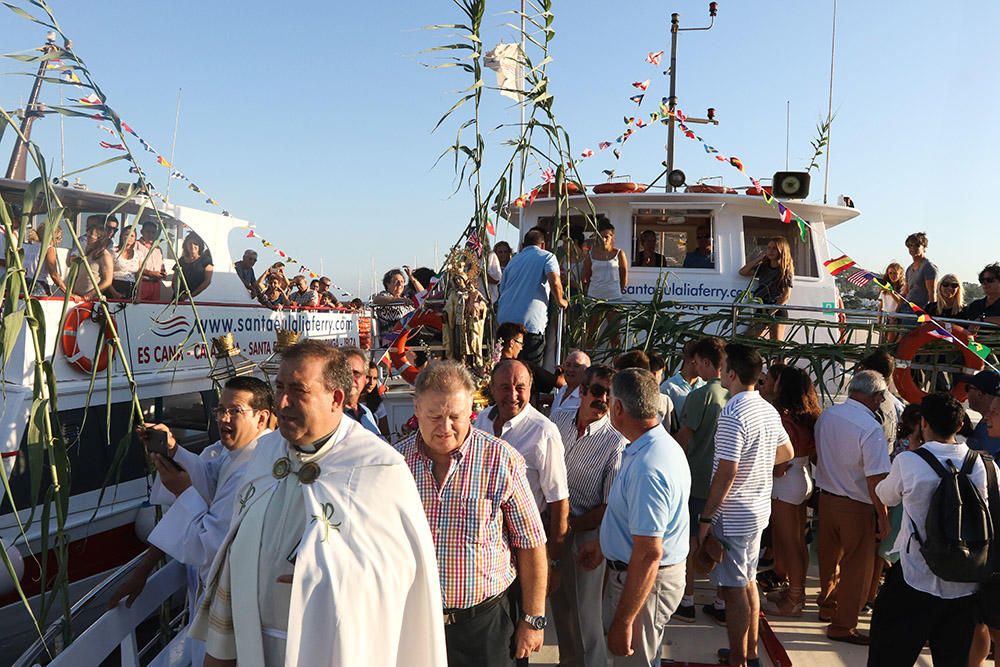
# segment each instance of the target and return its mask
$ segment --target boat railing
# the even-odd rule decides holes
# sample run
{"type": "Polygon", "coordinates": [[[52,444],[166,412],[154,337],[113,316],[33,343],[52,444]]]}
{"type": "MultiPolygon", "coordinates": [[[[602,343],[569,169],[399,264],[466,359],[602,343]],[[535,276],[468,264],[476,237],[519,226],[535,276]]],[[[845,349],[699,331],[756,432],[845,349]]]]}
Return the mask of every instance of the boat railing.
{"type": "MultiPolygon", "coordinates": [[[[100,664],[119,648],[121,667],[138,667],[149,653],[163,648],[159,634],[140,648],[136,632],[137,628],[152,615],[158,612],[172,596],[185,590],[187,582],[184,564],[171,560],[151,576],[131,607],[126,607],[123,602],[102,614],[68,645],[63,645],[65,618],[55,622],[13,663],[12,667],[34,667],[45,664],[54,667],[67,667],[88,664],[100,664]]],[[[72,607],[70,617],[71,624],[88,612],[100,611],[107,606],[110,596],[143,558],[145,554],[140,554],[92,589],[72,607]]],[[[157,664],[183,665],[180,655],[181,634],[167,647],[173,650],[159,652],[165,659],[174,656],[174,660],[158,660],[157,664]]],[[[170,625],[175,631],[182,625],[184,612],[169,620],[170,625]]]]}

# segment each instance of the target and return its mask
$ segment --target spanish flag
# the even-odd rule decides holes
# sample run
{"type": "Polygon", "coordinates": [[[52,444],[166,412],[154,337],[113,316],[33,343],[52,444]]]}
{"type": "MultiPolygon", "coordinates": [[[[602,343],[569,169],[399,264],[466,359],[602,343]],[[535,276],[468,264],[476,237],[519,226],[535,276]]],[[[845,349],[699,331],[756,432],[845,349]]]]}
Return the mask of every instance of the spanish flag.
{"type": "Polygon", "coordinates": [[[824,262],[824,265],[831,275],[836,276],[842,272],[856,265],[855,264],[854,260],[845,255],[824,262]]]}

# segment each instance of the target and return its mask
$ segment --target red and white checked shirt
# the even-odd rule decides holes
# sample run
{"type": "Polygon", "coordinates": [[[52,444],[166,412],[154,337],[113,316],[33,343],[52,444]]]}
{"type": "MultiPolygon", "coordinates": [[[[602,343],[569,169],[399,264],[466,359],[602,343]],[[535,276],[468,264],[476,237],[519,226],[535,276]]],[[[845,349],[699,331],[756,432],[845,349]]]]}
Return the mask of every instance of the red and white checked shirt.
{"type": "Polygon", "coordinates": [[[546,540],[543,525],[527,479],[524,459],[512,446],[488,433],[472,428],[464,444],[451,454],[452,463],[440,489],[433,475],[433,461],[425,454],[419,432],[395,445],[405,459],[416,481],[435,544],[444,609],[463,609],[471,607],[507,589],[517,576],[513,550],[540,547],[546,540]]]}

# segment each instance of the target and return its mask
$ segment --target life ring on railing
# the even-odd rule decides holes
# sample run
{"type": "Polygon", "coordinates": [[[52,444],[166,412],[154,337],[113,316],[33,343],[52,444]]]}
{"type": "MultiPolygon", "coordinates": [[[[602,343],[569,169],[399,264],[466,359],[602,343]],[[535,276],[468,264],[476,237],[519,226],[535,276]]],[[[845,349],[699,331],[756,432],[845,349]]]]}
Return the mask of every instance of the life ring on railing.
{"type": "Polygon", "coordinates": [[[702,184],[694,184],[686,187],[684,192],[697,193],[732,194],[738,193],[735,189],[727,186],[721,186],[702,184]]]}
{"type": "MultiPolygon", "coordinates": [[[[78,340],[78,330],[85,321],[94,319],[94,303],[83,303],[75,307],[68,312],[62,331],[61,342],[62,349],[68,363],[75,368],[85,373],[92,373],[95,368],[99,372],[105,370],[109,362],[110,354],[106,344],[97,358],[96,363],[81,350],[78,340]]],[[[113,317],[104,325],[104,334],[105,340],[115,337],[115,327],[113,317]]]]}
{"type": "Polygon", "coordinates": [[[606,182],[594,186],[592,189],[595,194],[616,193],[638,193],[645,192],[649,186],[644,184],[640,184],[632,182],[606,182]]]}
{"type": "Polygon", "coordinates": [[[410,364],[406,356],[408,337],[422,327],[433,328],[439,330],[443,330],[443,322],[440,314],[436,312],[427,310],[416,313],[408,322],[405,329],[401,323],[397,323],[394,330],[402,332],[393,343],[389,350],[389,356],[392,367],[398,375],[410,384],[414,384],[420,369],[410,364]]]}
{"type": "MultiPolygon", "coordinates": [[[[899,394],[910,403],[919,403],[928,394],[918,387],[913,378],[910,363],[923,347],[929,343],[941,339],[929,333],[941,327],[933,322],[927,322],[908,332],[898,343],[895,356],[897,364],[892,376],[899,394]]],[[[971,371],[979,371],[985,366],[984,361],[964,345],[962,351],[964,366],[971,371]]],[[[973,338],[968,331],[957,325],[948,325],[952,336],[966,344],[973,338]]],[[[960,402],[967,399],[967,391],[964,383],[959,382],[954,385],[949,393],[960,402]]]]}
{"type": "MultiPolygon", "coordinates": [[[[541,185],[536,188],[538,197],[546,198],[555,196],[556,190],[556,186],[554,182],[549,182],[541,185]]],[[[571,181],[564,181],[563,186],[563,194],[572,195],[582,193],[585,189],[584,185],[571,181]]]]}

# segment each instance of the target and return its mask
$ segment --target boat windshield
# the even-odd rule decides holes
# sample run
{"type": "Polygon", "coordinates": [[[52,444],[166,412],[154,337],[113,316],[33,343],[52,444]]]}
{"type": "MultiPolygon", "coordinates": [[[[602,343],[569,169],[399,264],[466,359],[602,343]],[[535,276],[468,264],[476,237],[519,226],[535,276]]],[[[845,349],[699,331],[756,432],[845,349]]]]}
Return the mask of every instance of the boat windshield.
{"type": "Polygon", "coordinates": [[[773,237],[780,236],[788,241],[794,263],[794,275],[798,276],[815,278],[819,277],[813,242],[813,233],[811,229],[806,229],[805,240],[801,238],[797,225],[791,224],[776,225],[774,218],[747,216],[743,216],[743,232],[745,256],[744,261],[766,251],[768,243],[773,237]]]}
{"type": "Polygon", "coordinates": [[[638,267],[667,267],[677,269],[715,269],[715,227],[712,211],[704,209],[638,209],[633,216],[633,238],[635,242],[632,252],[632,265],[638,267]]]}

